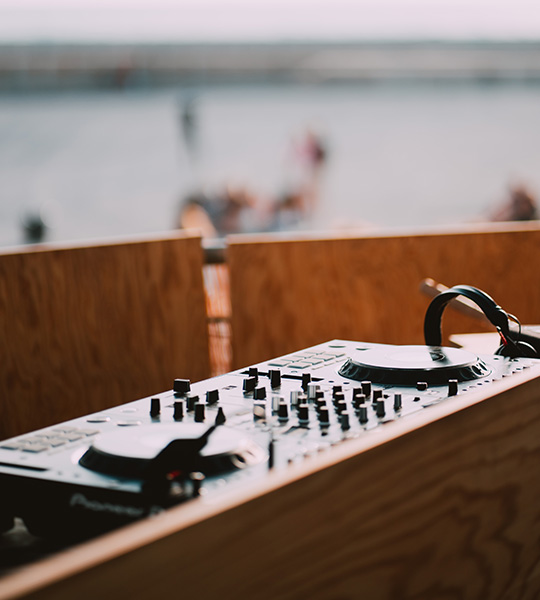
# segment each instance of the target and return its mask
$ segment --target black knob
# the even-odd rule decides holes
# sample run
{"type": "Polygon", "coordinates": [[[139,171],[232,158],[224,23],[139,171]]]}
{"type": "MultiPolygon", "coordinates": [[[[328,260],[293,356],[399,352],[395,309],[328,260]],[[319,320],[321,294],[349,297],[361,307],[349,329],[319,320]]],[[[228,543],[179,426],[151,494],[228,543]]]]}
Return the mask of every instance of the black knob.
{"type": "Polygon", "coordinates": [[[368,422],[368,412],[366,404],[359,407],[359,419],[360,423],[364,424],[368,422]]]}
{"type": "Polygon", "coordinates": [[[183,395],[187,394],[190,390],[190,379],[174,379],[173,389],[174,393],[179,395],[183,395]]]}
{"type": "Polygon", "coordinates": [[[427,390],[428,386],[427,382],[422,381],[418,381],[416,385],[417,390],[422,391],[423,391],[427,390]]]}
{"type": "Polygon", "coordinates": [[[458,391],[458,380],[454,379],[452,379],[448,381],[448,396],[453,396],[457,395],[458,391]]]}
{"type": "Polygon", "coordinates": [[[383,390],[381,389],[374,389],[373,392],[372,398],[373,402],[374,403],[383,397],[383,390]]]}
{"type": "Polygon", "coordinates": [[[364,395],[363,391],[361,387],[354,387],[352,391],[352,397],[354,398],[359,395],[364,395]]]}
{"type": "Polygon", "coordinates": [[[153,418],[157,417],[160,413],[160,398],[154,397],[156,398],[151,398],[150,416],[153,418]]]}
{"type": "Polygon", "coordinates": [[[402,395],[398,393],[394,394],[394,402],[393,406],[395,411],[397,411],[401,410],[402,406],[402,395]]]}
{"type": "Polygon", "coordinates": [[[258,377],[247,377],[243,382],[243,389],[244,393],[248,393],[253,392],[253,391],[256,387],[258,381],[258,377]]]}
{"type": "Polygon", "coordinates": [[[298,407],[303,404],[306,404],[307,402],[307,396],[304,394],[300,394],[297,398],[297,407],[298,407]]]}
{"type": "Polygon", "coordinates": [[[340,385],[334,385],[332,390],[332,394],[334,398],[335,397],[337,393],[341,393],[343,390],[342,386],[340,385]]]}
{"type": "Polygon", "coordinates": [[[370,381],[362,381],[361,384],[362,393],[368,398],[371,394],[372,385],[370,381]]]}
{"type": "Polygon", "coordinates": [[[324,392],[320,389],[316,391],[315,398],[316,401],[320,399],[324,399],[324,392]]]}
{"type": "Polygon", "coordinates": [[[218,409],[218,413],[217,413],[215,421],[215,425],[221,425],[225,423],[226,421],[226,417],[222,407],[220,406],[218,409]]]}
{"type": "Polygon", "coordinates": [[[217,403],[219,400],[219,391],[220,390],[216,389],[215,390],[211,390],[206,392],[206,401],[208,405],[212,405],[217,403]]]}
{"type": "Polygon", "coordinates": [[[256,400],[262,400],[266,398],[266,388],[264,387],[259,387],[254,390],[253,398],[256,400]]]}
{"type": "Polygon", "coordinates": [[[186,401],[187,399],[187,411],[193,411],[197,402],[199,402],[199,396],[191,395],[186,397],[186,401]]]}
{"type": "Polygon", "coordinates": [[[184,415],[184,401],[180,400],[174,402],[174,406],[173,419],[176,421],[182,420],[184,415]]]}
{"type": "Polygon", "coordinates": [[[337,392],[333,397],[333,402],[336,407],[338,403],[341,402],[345,401],[345,397],[344,393],[340,392],[337,392]]]}
{"type": "Polygon", "coordinates": [[[315,402],[316,402],[315,405],[317,410],[320,410],[324,408],[327,408],[327,403],[325,399],[323,398],[317,398],[315,402]]]}
{"type": "Polygon", "coordinates": [[[302,376],[302,389],[305,391],[303,392],[307,392],[307,387],[308,385],[311,381],[311,374],[309,373],[303,373],[302,376]]]}
{"type": "Polygon", "coordinates": [[[278,410],[278,420],[283,421],[287,421],[289,417],[289,413],[287,404],[285,402],[281,402],[279,405],[278,410]]]}
{"type": "Polygon", "coordinates": [[[344,413],[340,415],[340,423],[341,427],[344,431],[350,429],[350,422],[348,413],[344,413]]]}
{"type": "Polygon", "coordinates": [[[255,377],[257,380],[258,378],[259,373],[257,367],[250,367],[248,370],[248,376],[251,377],[255,377]]]}
{"type": "Polygon", "coordinates": [[[309,408],[307,404],[301,404],[303,405],[299,405],[298,412],[298,418],[300,423],[308,423],[309,421],[309,408]]]}
{"type": "Polygon", "coordinates": [[[319,410],[318,415],[321,426],[327,426],[330,424],[328,408],[324,407],[319,410]]]}
{"type": "Polygon", "coordinates": [[[366,397],[365,395],[360,393],[353,396],[353,405],[356,410],[358,410],[362,404],[366,403],[366,397]]]}
{"type": "Polygon", "coordinates": [[[281,386],[281,371],[279,370],[270,370],[269,372],[270,384],[271,388],[273,389],[277,388],[281,386]]]}
{"type": "Polygon", "coordinates": [[[340,414],[347,411],[347,404],[345,400],[344,400],[337,402],[336,409],[339,414],[340,414]]]}
{"type": "Polygon", "coordinates": [[[200,402],[197,402],[194,407],[195,411],[194,418],[195,422],[203,422],[205,418],[205,404],[200,402]]]}
{"type": "Polygon", "coordinates": [[[385,400],[383,399],[378,399],[376,402],[376,412],[377,416],[381,418],[385,416],[385,400]]]}

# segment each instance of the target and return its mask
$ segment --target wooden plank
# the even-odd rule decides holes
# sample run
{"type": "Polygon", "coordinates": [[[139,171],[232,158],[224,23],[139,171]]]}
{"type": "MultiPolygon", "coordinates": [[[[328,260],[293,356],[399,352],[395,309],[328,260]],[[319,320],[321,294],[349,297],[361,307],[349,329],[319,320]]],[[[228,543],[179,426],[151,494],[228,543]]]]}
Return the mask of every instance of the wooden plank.
{"type": "Polygon", "coordinates": [[[456,398],[386,426],[384,430],[347,442],[284,472],[271,474],[256,490],[227,495],[218,502],[206,503],[202,498],[99,539],[0,581],[0,598],[66,599],[70,598],[127,597],[134,600],[169,596],[172,590],[186,598],[254,599],[379,599],[438,598],[491,599],[536,598],[540,593],[540,503],[540,476],[538,468],[540,457],[540,368],[521,374],[456,398]]]}
{"type": "Polygon", "coordinates": [[[208,342],[202,274],[203,257],[199,238],[181,234],[166,237],[81,246],[65,246],[5,251],[0,254],[0,333],[2,346],[0,368],[0,437],[5,438],[142,397],[171,387],[175,376],[199,380],[209,376],[208,342]]]}
{"type": "MultiPolygon", "coordinates": [[[[236,236],[230,238],[228,251],[232,308],[233,367],[238,368],[290,352],[334,338],[352,339],[384,343],[423,343],[423,319],[430,299],[419,292],[420,282],[428,276],[446,285],[469,284],[483,289],[508,311],[517,315],[525,323],[540,323],[540,290],[537,267],[540,257],[540,227],[538,223],[513,225],[479,225],[457,230],[445,230],[399,234],[375,234],[358,237],[330,238],[326,237],[236,236]]],[[[494,330],[469,317],[446,310],[444,317],[445,332],[463,333],[494,330]]]]}

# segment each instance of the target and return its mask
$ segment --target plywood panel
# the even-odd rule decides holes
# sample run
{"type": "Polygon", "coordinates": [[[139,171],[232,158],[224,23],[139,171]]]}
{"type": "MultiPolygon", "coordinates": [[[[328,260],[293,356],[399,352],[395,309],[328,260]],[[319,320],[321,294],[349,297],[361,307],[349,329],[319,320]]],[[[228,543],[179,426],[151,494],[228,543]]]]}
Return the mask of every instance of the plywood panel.
{"type": "Polygon", "coordinates": [[[135,600],[176,595],[188,598],[257,599],[431,599],[435,598],[492,599],[537,598],[540,593],[540,503],[540,435],[540,372],[525,373],[489,386],[490,398],[484,388],[386,426],[384,430],[335,447],[283,473],[274,473],[256,490],[208,503],[200,499],[86,545],[0,581],[0,598],[26,597],[40,599],[115,597],[135,600]]]}
{"type": "Polygon", "coordinates": [[[175,376],[199,380],[209,376],[208,346],[202,272],[202,254],[200,238],[178,235],[167,238],[95,245],[21,250],[0,253],[0,342],[2,346],[0,366],[0,439],[132,400],[170,388],[175,376]]]}
{"type": "MultiPolygon", "coordinates": [[[[451,230],[403,235],[374,235],[336,239],[315,237],[299,239],[267,236],[236,236],[229,239],[228,259],[230,270],[232,310],[233,360],[234,367],[240,367],[287,353],[334,338],[351,339],[384,343],[423,343],[423,318],[430,300],[418,291],[422,279],[430,277],[446,285],[467,284],[481,288],[491,295],[508,311],[517,315],[525,323],[540,323],[540,286],[538,282],[538,265],[540,261],[540,225],[534,223],[519,225],[490,225],[469,227],[455,232],[451,230]]],[[[490,330],[480,323],[447,310],[444,316],[445,334],[490,330]]]]}

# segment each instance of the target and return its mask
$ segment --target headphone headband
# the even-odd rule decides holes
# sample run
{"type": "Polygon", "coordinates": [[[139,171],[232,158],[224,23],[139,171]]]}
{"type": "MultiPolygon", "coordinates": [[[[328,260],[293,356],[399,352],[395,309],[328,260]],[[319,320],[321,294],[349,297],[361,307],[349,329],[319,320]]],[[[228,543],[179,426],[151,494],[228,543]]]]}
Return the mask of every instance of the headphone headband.
{"type": "Polygon", "coordinates": [[[453,299],[461,295],[467,297],[478,305],[492,324],[501,332],[504,337],[510,338],[508,315],[488,294],[472,286],[466,285],[457,285],[441,293],[432,300],[426,312],[424,323],[424,330],[425,344],[431,346],[440,346],[442,342],[442,315],[447,304],[453,299]]]}

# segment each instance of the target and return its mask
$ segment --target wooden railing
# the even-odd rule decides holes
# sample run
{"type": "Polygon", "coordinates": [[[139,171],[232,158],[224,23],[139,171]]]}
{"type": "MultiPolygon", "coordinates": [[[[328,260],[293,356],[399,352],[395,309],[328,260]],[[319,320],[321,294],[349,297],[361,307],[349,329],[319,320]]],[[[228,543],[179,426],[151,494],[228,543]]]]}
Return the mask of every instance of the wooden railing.
{"type": "MultiPolygon", "coordinates": [[[[516,315],[525,323],[540,323],[540,291],[538,265],[540,261],[540,223],[533,222],[520,224],[489,224],[407,234],[392,233],[342,237],[315,236],[295,237],[268,235],[230,237],[227,257],[230,271],[232,322],[233,367],[240,367],[335,338],[373,342],[406,344],[423,343],[423,318],[430,299],[418,289],[421,283],[428,276],[446,285],[469,284],[483,289],[508,311],[516,315]]],[[[445,311],[444,329],[448,334],[490,330],[488,326],[468,316],[445,311]]]]}
{"type": "Polygon", "coordinates": [[[0,253],[0,325],[2,350],[0,364],[0,439],[123,403],[170,388],[175,376],[199,380],[210,376],[207,328],[202,271],[203,257],[200,238],[179,233],[168,237],[79,246],[33,247],[0,253]]]}

